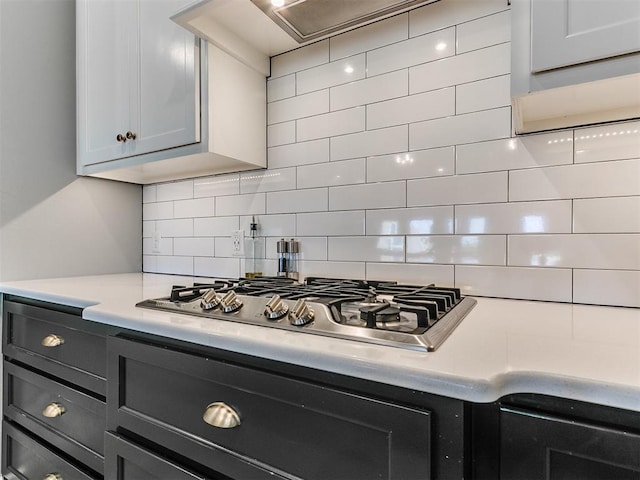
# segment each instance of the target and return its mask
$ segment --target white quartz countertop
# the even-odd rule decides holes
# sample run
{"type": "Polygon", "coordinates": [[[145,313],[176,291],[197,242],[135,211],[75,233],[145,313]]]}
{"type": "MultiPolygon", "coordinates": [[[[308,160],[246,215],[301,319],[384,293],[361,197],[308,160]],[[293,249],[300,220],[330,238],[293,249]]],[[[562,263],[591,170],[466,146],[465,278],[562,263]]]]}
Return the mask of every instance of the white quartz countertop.
{"type": "Polygon", "coordinates": [[[262,327],[136,308],[135,304],[144,299],[167,296],[171,285],[191,285],[200,278],[135,273],[128,274],[80,277],[0,283],[0,292],[83,308],[83,317],[88,320],[266,358],[475,402],[491,402],[511,393],[540,393],[628,409],[640,412],[640,309],[621,308],[482,298],[446,341],[434,352],[420,352],[262,327]]]}

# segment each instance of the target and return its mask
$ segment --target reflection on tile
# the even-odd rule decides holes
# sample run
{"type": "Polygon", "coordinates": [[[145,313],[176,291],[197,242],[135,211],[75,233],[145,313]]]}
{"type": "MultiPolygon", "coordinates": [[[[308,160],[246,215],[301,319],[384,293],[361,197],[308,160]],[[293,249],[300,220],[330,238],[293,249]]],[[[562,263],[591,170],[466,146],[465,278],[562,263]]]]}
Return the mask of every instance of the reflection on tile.
{"type": "Polygon", "coordinates": [[[497,172],[480,174],[452,176],[417,180],[408,180],[407,185],[407,206],[452,205],[456,204],[479,203],[506,202],[507,198],[507,172],[497,172]]]}
{"type": "Polygon", "coordinates": [[[574,292],[573,301],[577,303],[581,303],[601,305],[613,305],[633,307],[640,307],[640,271],[594,270],[588,270],[574,269],[573,284],[574,292]]]}
{"type": "Polygon", "coordinates": [[[456,287],[461,288],[463,294],[470,295],[521,299],[554,301],[561,302],[571,302],[572,296],[572,290],[571,269],[563,269],[525,268],[513,267],[467,266],[457,265],[455,269],[456,287]]]}
{"type": "Polygon", "coordinates": [[[460,205],[455,207],[456,234],[500,234],[523,233],[571,233],[571,200],[559,201],[503,203],[472,205],[460,205]]]}
{"type": "Polygon", "coordinates": [[[302,94],[354,81],[359,80],[365,77],[365,54],[360,54],[348,58],[337,60],[333,62],[306,70],[300,71],[296,74],[297,82],[297,93],[302,94]]]}
{"type": "Polygon", "coordinates": [[[385,262],[404,262],[405,258],[405,237],[401,236],[369,236],[365,237],[328,237],[328,259],[334,261],[362,261],[385,262]]]}
{"type": "Polygon", "coordinates": [[[555,133],[533,135],[462,145],[456,146],[456,170],[459,174],[528,168],[532,167],[549,166],[573,163],[573,137],[572,132],[553,132],[555,133]]]}
{"type": "Polygon", "coordinates": [[[464,236],[407,236],[407,262],[416,263],[461,264],[495,265],[506,265],[506,236],[498,235],[464,236]]]}
{"type": "Polygon", "coordinates": [[[239,188],[239,174],[228,174],[194,179],[194,198],[205,197],[209,197],[227,195],[236,195],[240,193],[239,188]]]}
{"type": "Polygon", "coordinates": [[[443,176],[454,174],[454,146],[440,148],[414,151],[389,155],[376,156],[367,158],[367,182],[373,182],[443,176]]]}
{"type": "Polygon", "coordinates": [[[640,233],[640,196],[633,197],[621,197],[586,199],[574,199],[573,204],[573,233],[640,233]]]}
{"type": "Polygon", "coordinates": [[[455,113],[455,88],[445,88],[420,94],[408,96],[373,104],[367,106],[367,128],[372,129],[417,122],[437,118],[446,117],[455,113]]]}
{"type": "Polygon", "coordinates": [[[366,213],[366,235],[404,235],[437,234],[453,234],[453,206],[437,207],[394,209],[368,210],[366,213]]]}
{"type": "Polygon", "coordinates": [[[572,235],[514,235],[509,237],[509,265],[552,267],[636,270],[640,269],[640,234],[574,234],[572,235]]]}
{"type": "Polygon", "coordinates": [[[386,280],[393,279],[399,283],[404,284],[414,284],[421,285],[433,283],[439,286],[454,286],[454,267],[450,265],[429,265],[421,264],[391,263],[369,263],[366,264],[366,276],[367,280],[386,280]]]}
{"type": "Polygon", "coordinates": [[[405,206],[406,190],[405,182],[384,182],[360,185],[333,187],[329,187],[329,210],[354,210],[365,209],[401,207],[405,206]]]}
{"type": "Polygon", "coordinates": [[[298,236],[321,236],[344,235],[363,235],[365,230],[365,211],[344,211],[342,212],[332,212],[310,213],[300,214],[296,215],[296,231],[298,236]]]}
{"type": "Polygon", "coordinates": [[[306,188],[326,186],[349,185],[363,183],[365,182],[365,159],[352,159],[354,160],[337,161],[328,163],[297,167],[297,188],[306,188]]]}
{"type": "Polygon", "coordinates": [[[640,158],[640,122],[628,122],[626,123],[615,124],[592,128],[576,130],[575,141],[575,163],[593,162],[622,159],[640,158]]]}
{"type": "Polygon", "coordinates": [[[240,190],[242,194],[247,194],[252,193],[294,189],[296,186],[296,172],[295,168],[285,168],[281,169],[272,169],[265,171],[264,170],[245,172],[240,174],[240,190]]]}

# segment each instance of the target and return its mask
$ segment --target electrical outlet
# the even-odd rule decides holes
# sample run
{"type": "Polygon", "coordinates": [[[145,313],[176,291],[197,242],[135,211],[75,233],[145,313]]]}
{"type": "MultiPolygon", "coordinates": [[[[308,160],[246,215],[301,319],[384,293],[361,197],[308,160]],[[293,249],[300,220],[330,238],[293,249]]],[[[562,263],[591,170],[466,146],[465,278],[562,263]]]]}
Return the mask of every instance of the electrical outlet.
{"type": "Polygon", "coordinates": [[[238,230],[236,231],[232,231],[231,237],[232,243],[232,255],[236,257],[242,257],[245,255],[244,242],[244,230],[238,230]]]}
{"type": "Polygon", "coordinates": [[[161,241],[161,233],[158,231],[154,231],[153,236],[152,253],[161,253],[161,245],[160,247],[161,241]]]}

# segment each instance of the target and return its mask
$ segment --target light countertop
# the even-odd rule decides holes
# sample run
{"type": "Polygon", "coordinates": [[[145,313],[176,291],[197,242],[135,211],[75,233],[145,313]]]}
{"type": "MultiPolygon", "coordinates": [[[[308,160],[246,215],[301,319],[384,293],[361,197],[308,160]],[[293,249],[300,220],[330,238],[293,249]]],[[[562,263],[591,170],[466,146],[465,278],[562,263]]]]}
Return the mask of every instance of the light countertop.
{"type": "Polygon", "coordinates": [[[477,298],[478,304],[435,352],[420,352],[243,324],[136,308],[135,304],[144,299],[167,296],[171,285],[192,285],[198,278],[139,273],[0,283],[0,292],[83,308],[83,317],[88,320],[233,351],[475,402],[491,402],[511,393],[538,393],[597,403],[640,412],[640,309],[622,308],[483,298],[477,298]]]}

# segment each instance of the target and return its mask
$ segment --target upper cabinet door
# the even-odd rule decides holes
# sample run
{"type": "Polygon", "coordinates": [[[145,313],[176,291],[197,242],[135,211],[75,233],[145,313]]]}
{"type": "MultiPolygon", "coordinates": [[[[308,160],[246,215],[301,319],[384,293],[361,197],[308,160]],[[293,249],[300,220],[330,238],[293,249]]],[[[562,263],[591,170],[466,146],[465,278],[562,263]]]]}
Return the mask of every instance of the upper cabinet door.
{"type": "Polygon", "coordinates": [[[184,5],[187,0],[77,0],[77,27],[78,149],[79,165],[90,165],[196,143],[199,139],[199,118],[200,100],[197,94],[198,90],[199,72],[196,66],[199,61],[199,47],[194,35],[171,21],[169,17],[184,5]]]}
{"type": "Polygon", "coordinates": [[[117,134],[125,135],[133,126],[130,106],[135,103],[137,94],[135,87],[137,83],[137,44],[136,25],[137,7],[135,3],[128,1],[85,0],[77,2],[77,32],[78,154],[86,164],[129,156],[131,143],[117,141],[117,134]]]}
{"type": "Polygon", "coordinates": [[[532,26],[532,51],[531,66],[534,73],[625,54],[640,51],[640,1],[636,0],[533,0],[531,4],[532,26]]]}

